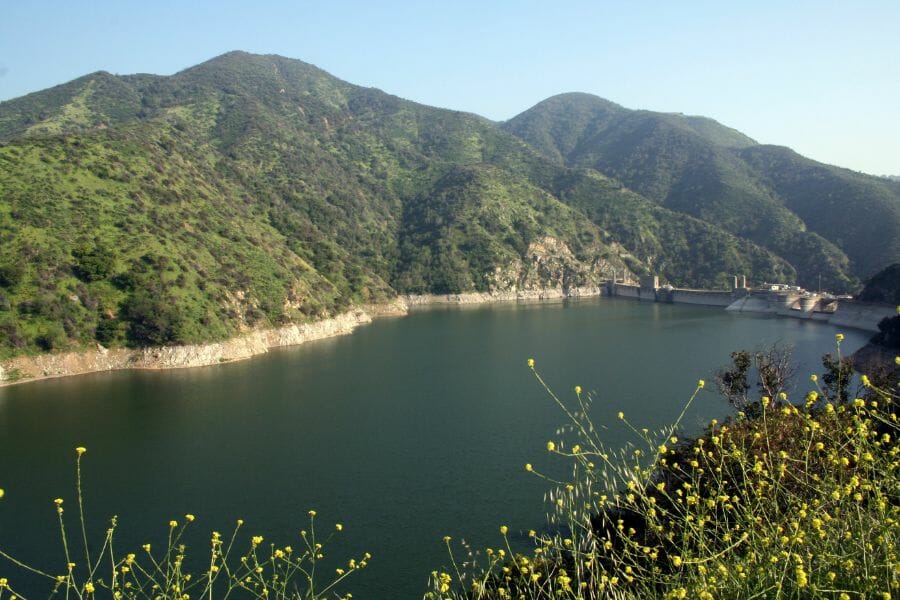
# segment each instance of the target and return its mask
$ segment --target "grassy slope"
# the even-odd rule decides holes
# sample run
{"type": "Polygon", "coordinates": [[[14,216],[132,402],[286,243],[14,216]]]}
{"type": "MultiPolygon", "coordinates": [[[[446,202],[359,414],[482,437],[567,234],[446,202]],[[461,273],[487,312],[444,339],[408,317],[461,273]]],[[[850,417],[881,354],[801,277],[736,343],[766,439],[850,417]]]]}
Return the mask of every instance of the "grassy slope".
{"type": "Polygon", "coordinates": [[[479,116],[423,106],[339,80],[308,64],[280,57],[230,53],[169,77],[93,75],[0,105],[0,280],[0,342],[6,354],[88,345],[93,339],[109,345],[179,343],[227,337],[249,326],[270,325],[331,314],[353,302],[376,301],[404,291],[458,292],[514,285],[579,285],[608,268],[660,271],[677,285],[721,285],[729,273],[747,272],[761,279],[792,278],[793,270],[780,259],[709,224],[665,209],[595,172],[567,169],[544,158],[527,145],[479,116]],[[576,261],[558,265],[563,272],[529,272],[529,245],[549,235],[563,241],[576,261]]]}

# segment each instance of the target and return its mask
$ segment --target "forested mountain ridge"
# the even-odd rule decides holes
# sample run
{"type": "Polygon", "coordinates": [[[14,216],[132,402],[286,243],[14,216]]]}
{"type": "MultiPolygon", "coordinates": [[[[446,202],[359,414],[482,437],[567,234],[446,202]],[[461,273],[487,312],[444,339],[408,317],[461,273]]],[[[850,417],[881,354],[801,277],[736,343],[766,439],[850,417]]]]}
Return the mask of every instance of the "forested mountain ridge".
{"type": "Polygon", "coordinates": [[[881,271],[871,278],[857,297],[859,300],[877,303],[885,303],[900,306],[900,263],[895,263],[881,271]]]}
{"type": "MultiPolygon", "coordinates": [[[[729,274],[746,273],[757,280],[795,280],[797,269],[777,254],[701,218],[670,209],[594,169],[561,165],[481,116],[414,104],[375,89],[353,86],[297,59],[232,52],[168,77],[99,73],[0,104],[0,352],[6,354],[83,347],[90,344],[146,346],[221,339],[251,328],[321,318],[353,304],[382,301],[398,293],[443,293],[593,285],[617,272],[658,273],[676,285],[723,286],[729,274]]],[[[739,150],[753,143],[736,132],[723,133],[700,118],[689,122],[691,130],[739,150]]],[[[810,252],[815,266],[832,261],[841,274],[842,256],[823,241],[810,252]]]]}
{"type": "Polygon", "coordinates": [[[800,284],[815,287],[820,276],[824,288],[846,292],[900,256],[900,186],[884,178],[865,175],[803,158],[786,148],[763,145],[708,118],[626,109],[589,94],[563,94],[546,100],[501,125],[504,129],[526,140],[547,157],[567,166],[591,168],[622,181],[630,188],[665,207],[702,219],[765,247],[788,260],[798,271],[800,284]]]}

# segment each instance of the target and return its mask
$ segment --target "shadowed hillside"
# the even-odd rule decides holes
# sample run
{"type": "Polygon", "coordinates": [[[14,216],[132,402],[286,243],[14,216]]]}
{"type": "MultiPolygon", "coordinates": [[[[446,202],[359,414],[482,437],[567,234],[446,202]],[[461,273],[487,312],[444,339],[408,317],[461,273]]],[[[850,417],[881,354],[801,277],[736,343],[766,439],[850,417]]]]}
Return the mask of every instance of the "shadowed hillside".
{"type": "Polygon", "coordinates": [[[637,192],[667,208],[696,217],[756,243],[787,259],[797,271],[800,284],[813,288],[821,278],[823,287],[836,291],[853,291],[863,279],[900,257],[900,187],[886,179],[863,175],[803,158],[787,149],[757,145],[753,140],[710,119],[676,114],[629,110],[588,94],[563,94],[544,101],[502,125],[504,129],[519,136],[554,161],[569,166],[591,168],[618,179],[637,192]],[[849,214],[858,215],[849,223],[849,214]]]}

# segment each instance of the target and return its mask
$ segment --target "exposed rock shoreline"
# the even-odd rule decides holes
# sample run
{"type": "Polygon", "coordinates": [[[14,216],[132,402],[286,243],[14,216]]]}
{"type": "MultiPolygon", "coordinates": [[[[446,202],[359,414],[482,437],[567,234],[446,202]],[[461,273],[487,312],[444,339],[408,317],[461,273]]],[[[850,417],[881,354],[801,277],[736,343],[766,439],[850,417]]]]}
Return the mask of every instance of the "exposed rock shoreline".
{"type": "Polygon", "coordinates": [[[556,288],[488,293],[471,293],[444,295],[412,295],[402,296],[390,302],[356,307],[334,317],[306,324],[293,324],[278,328],[256,330],[228,340],[201,344],[133,349],[107,349],[100,346],[93,350],[16,357],[0,362],[0,387],[8,385],[95,372],[128,369],[168,369],[207,366],[247,359],[267,352],[272,348],[290,346],[351,333],[359,326],[370,323],[375,318],[406,315],[410,307],[440,304],[480,304],[496,302],[528,301],[595,296],[602,294],[599,286],[567,289],[556,288]]]}
{"type": "Polygon", "coordinates": [[[534,301],[580,297],[600,296],[603,292],[601,287],[595,286],[564,288],[548,288],[528,290],[519,290],[496,292],[473,292],[457,294],[437,295],[432,294],[422,295],[407,295],[402,297],[403,302],[409,307],[442,304],[481,304],[497,302],[534,301]]]}

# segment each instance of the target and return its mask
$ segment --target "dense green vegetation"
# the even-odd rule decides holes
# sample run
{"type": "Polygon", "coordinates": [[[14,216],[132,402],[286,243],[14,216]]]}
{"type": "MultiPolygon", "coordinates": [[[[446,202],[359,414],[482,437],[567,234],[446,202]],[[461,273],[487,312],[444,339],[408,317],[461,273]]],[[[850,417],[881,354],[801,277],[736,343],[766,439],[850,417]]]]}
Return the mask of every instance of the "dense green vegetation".
{"type": "Polygon", "coordinates": [[[896,305],[900,305],[900,263],[896,263],[891,265],[879,272],[867,281],[862,291],[857,297],[860,300],[868,302],[885,303],[896,305]]]}
{"type": "MultiPolygon", "coordinates": [[[[95,73],[57,87],[0,104],[0,351],[3,355],[90,346],[177,344],[225,338],[250,328],[320,318],[361,303],[378,302],[399,293],[443,293],[594,285],[613,273],[658,273],[675,285],[720,287],[731,274],[746,273],[755,281],[807,281],[821,274],[823,286],[850,290],[863,263],[832,229],[804,233],[804,222],[758,177],[749,201],[698,202],[694,210],[668,196],[676,176],[683,187],[690,179],[675,167],[649,172],[636,163],[633,172],[574,158],[573,151],[600,156],[581,141],[588,129],[598,136],[627,110],[601,101],[580,103],[571,120],[545,119],[552,126],[541,149],[559,148],[551,160],[492,122],[475,115],[432,108],[344,82],[297,60],[232,52],[169,77],[95,73]]],[[[722,190],[743,189],[750,159],[734,168],[735,153],[758,149],[749,138],[707,119],[669,115],[658,117],[660,134],[641,146],[645,161],[678,164],[686,160],[723,177],[696,184],[722,190]],[[675,153],[681,139],[669,130],[689,136],[696,148],[675,153]],[[719,152],[710,161],[707,145],[719,152]]],[[[883,226],[882,239],[894,239],[891,220],[878,218],[858,230],[861,235],[883,226]]],[[[891,210],[893,183],[875,203],[891,210]]],[[[855,201],[866,203],[867,179],[860,178],[855,201]]],[[[869,266],[896,250],[883,243],[869,266]]]]}
{"type": "MultiPolygon", "coordinates": [[[[867,282],[863,290],[858,296],[859,300],[870,302],[891,304],[900,307],[900,263],[896,263],[879,272],[867,282]]],[[[900,314],[892,317],[883,319],[878,325],[879,331],[871,340],[872,345],[895,352],[900,348],[900,314]]]]}
{"type": "Polygon", "coordinates": [[[812,289],[821,286],[835,292],[853,291],[860,281],[900,257],[900,186],[887,179],[869,176],[808,160],[784,148],[756,144],[753,140],[710,119],[675,114],[628,110],[588,94],[566,94],[550,98],[503,124],[503,128],[517,135],[560,164],[591,168],[625,183],[630,188],[665,207],[698,218],[758,244],[786,259],[797,270],[799,283],[812,289]]]}

